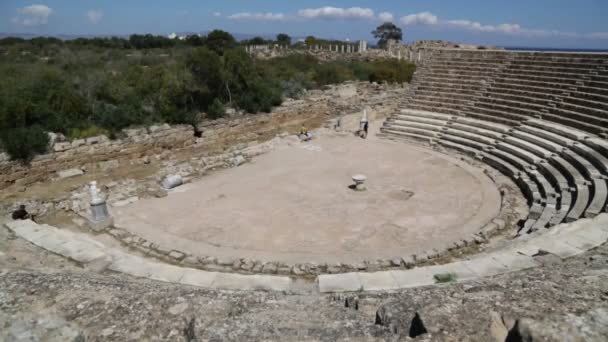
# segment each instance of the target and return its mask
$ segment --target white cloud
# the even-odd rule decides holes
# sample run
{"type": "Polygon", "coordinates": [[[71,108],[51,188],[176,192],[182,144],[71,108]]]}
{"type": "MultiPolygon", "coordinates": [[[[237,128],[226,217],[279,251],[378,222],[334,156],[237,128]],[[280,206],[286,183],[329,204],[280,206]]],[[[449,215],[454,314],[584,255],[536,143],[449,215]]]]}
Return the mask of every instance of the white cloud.
{"type": "Polygon", "coordinates": [[[303,9],[298,11],[298,16],[302,18],[309,19],[373,19],[375,15],[374,11],[368,8],[355,7],[349,8],[341,8],[331,7],[326,7],[307,9],[303,9]]]}
{"type": "Polygon", "coordinates": [[[214,12],[213,15],[215,17],[221,17],[221,12],[214,12]]]}
{"type": "Polygon", "coordinates": [[[595,32],[593,33],[586,34],[587,38],[596,39],[608,39],[608,32],[595,32]]]}
{"type": "Polygon", "coordinates": [[[89,10],[86,14],[86,16],[90,23],[94,24],[98,24],[103,18],[104,16],[104,12],[100,10],[89,10]]]}
{"type": "Polygon", "coordinates": [[[383,22],[390,22],[394,21],[394,16],[392,13],[388,12],[383,12],[378,15],[378,19],[383,22]]]}
{"type": "Polygon", "coordinates": [[[228,18],[234,20],[245,20],[266,21],[284,21],[287,17],[282,13],[273,13],[269,12],[265,13],[255,13],[243,12],[241,13],[237,13],[229,16],[228,18]]]}
{"type": "Polygon", "coordinates": [[[550,36],[568,38],[608,39],[608,32],[600,32],[584,34],[554,30],[533,29],[525,28],[518,24],[510,23],[491,25],[465,19],[459,20],[442,20],[432,13],[427,11],[402,17],[400,20],[403,25],[410,26],[420,25],[433,26],[444,28],[465,30],[482,33],[495,33],[518,36],[531,37],[548,37],[550,36]]]}
{"type": "Polygon", "coordinates": [[[405,25],[434,25],[438,23],[438,17],[431,13],[427,11],[428,12],[423,12],[415,14],[408,15],[401,18],[401,23],[405,25]]]}
{"type": "Polygon", "coordinates": [[[37,4],[32,5],[17,9],[18,15],[13,18],[13,22],[20,25],[27,26],[38,26],[47,24],[49,18],[54,12],[51,8],[45,5],[37,4]]]}

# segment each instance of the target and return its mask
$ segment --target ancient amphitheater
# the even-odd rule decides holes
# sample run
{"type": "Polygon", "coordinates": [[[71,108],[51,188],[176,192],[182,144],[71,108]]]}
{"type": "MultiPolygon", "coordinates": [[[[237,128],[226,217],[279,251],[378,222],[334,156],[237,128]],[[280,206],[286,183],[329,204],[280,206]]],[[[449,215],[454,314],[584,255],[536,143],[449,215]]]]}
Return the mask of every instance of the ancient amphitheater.
{"type": "MultiPolygon", "coordinates": [[[[85,269],[68,273],[24,271],[4,267],[0,303],[7,332],[1,338],[18,337],[19,325],[6,323],[13,306],[1,301],[21,291],[35,291],[40,278],[63,290],[58,296],[75,306],[87,318],[62,321],[68,335],[125,340],[201,337],[208,339],[310,339],[314,340],[427,338],[434,340],[504,340],[523,341],[525,334],[551,340],[556,337],[528,322],[525,328],[495,313],[501,306],[535,304],[537,317],[574,311],[580,315],[589,315],[596,326],[582,334],[573,327],[568,333],[590,340],[605,338],[608,312],[600,307],[608,300],[606,243],[608,239],[608,60],[607,54],[447,49],[424,49],[418,54],[419,66],[409,89],[363,87],[365,91],[349,88],[313,103],[301,102],[302,108],[325,108],[326,114],[316,120],[315,138],[307,143],[284,133],[264,142],[242,143],[203,157],[190,154],[178,163],[168,163],[162,148],[149,152],[165,129],[147,130],[152,145],[142,149],[119,148],[120,163],[134,169],[156,163],[164,170],[136,179],[132,194],[112,198],[131,184],[71,174],[59,169],[76,165],[64,154],[73,143],[57,142],[53,159],[66,159],[64,166],[53,166],[53,173],[63,173],[70,183],[60,191],[69,195],[42,205],[55,218],[40,222],[4,220],[6,226],[17,240],[31,244],[23,250],[47,251],[72,261],[85,269]],[[68,298],[71,290],[104,293],[106,306],[122,297],[109,287],[125,288],[123,299],[132,310],[142,310],[138,297],[169,307],[170,324],[149,313],[148,323],[114,311],[103,318],[120,317],[142,331],[139,336],[119,322],[100,323],[95,314],[82,309],[92,304],[80,296],[79,304],[68,298]],[[113,221],[108,225],[89,225],[88,182],[100,179],[113,221]],[[344,96],[342,114],[364,105],[370,108],[371,135],[365,140],[354,136],[360,113],[335,118],[335,107],[326,105],[344,96]],[[182,174],[188,183],[165,192],[158,185],[167,174],[182,174]],[[366,175],[366,191],[355,191],[351,179],[356,174],[366,175]],[[229,305],[213,314],[221,320],[236,320],[216,326],[201,314],[229,305]],[[582,264],[599,260],[603,265],[599,273],[588,273],[582,264]],[[239,319],[245,310],[236,302],[257,307],[258,313],[239,319]],[[475,297],[468,308],[466,293],[474,292],[481,287],[485,297],[475,297]],[[457,323],[475,316],[480,323],[457,323]],[[358,97],[376,99],[371,102],[355,102],[358,97]],[[147,329],[160,335],[147,336],[147,329]],[[230,328],[242,335],[229,335],[230,328]]],[[[14,184],[34,173],[14,165],[3,169],[14,184]]],[[[112,160],[88,158],[103,176],[112,160]]],[[[86,141],[74,148],[96,150],[106,142],[86,141]]],[[[49,182],[43,182],[21,190],[33,196],[49,182]]],[[[203,139],[224,139],[229,131],[220,131],[213,137],[203,133],[203,139]]],[[[533,309],[527,307],[525,313],[509,307],[510,315],[524,315],[533,309]]],[[[67,306],[57,309],[64,316],[73,310],[67,306]]],[[[170,138],[189,148],[198,148],[179,139],[170,138]]]]}

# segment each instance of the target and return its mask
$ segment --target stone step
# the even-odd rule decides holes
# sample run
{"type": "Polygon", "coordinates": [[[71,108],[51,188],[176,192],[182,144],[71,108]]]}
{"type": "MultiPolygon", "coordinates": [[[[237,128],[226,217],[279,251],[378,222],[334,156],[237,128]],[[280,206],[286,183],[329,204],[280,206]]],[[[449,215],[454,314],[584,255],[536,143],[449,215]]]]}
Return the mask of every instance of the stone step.
{"type": "Polygon", "coordinates": [[[530,232],[535,232],[543,229],[548,227],[551,221],[556,213],[556,209],[546,206],[538,220],[534,223],[530,229],[530,232]]]}
{"type": "Polygon", "coordinates": [[[488,145],[484,143],[481,143],[477,141],[465,138],[460,136],[444,133],[439,140],[440,142],[443,141],[447,141],[472,148],[478,151],[475,153],[478,154],[483,151],[483,149],[487,147],[488,145]]]}
{"type": "Polygon", "coordinates": [[[549,161],[552,165],[556,167],[568,180],[570,184],[577,186],[587,186],[590,184],[584,176],[579,172],[577,168],[568,161],[560,156],[555,156],[557,157],[552,157],[549,161]]]}
{"type": "Polygon", "coordinates": [[[519,178],[524,171],[520,170],[518,167],[499,157],[488,153],[481,153],[483,162],[487,164],[496,169],[508,177],[515,179],[519,178]]]}
{"type": "Polygon", "coordinates": [[[470,132],[469,130],[462,130],[458,128],[461,126],[449,125],[443,131],[444,136],[447,135],[455,136],[464,139],[470,140],[483,145],[487,145],[494,146],[497,142],[496,140],[480,134],[470,132]]]}
{"type": "Polygon", "coordinates": [[[529,152],[533,153],[543,159],[547,159],[555,155],[555,153],[548,150],[538,145],[516,137],[514,136],[509,136],[504,139],[505,142],[523,149],[529,152]]]}
{"type": "Polygon", "coordinates": [[[463,117],[458,117],[454,122],[454,123],[471,126],[478,127],[483,129],[492,131],[503,134],[509,134],[511,130],[511,126],[493,122],[463,117]]]}
{"type": "Polygon", "coordinates": [[[561,156],[567,160],[573,165],[588,179],[601,178],[602,174],[597,168],[586,159],[582,156],[571,150],[567,150],[563,152],[562,151],[561,156]]]}
{"type": "Polygon", "coordinates": [[[560,206],[549,223],[550,227],[561,223],[565,221],[566,217],[570,210],[572,203],[572,194],[569,192],[562,192],[560,199],[560,206]]]}
{"type": "Polygon", "coordinates": [[[526,121],[526,125],[530,125],[538,128],[546,130],[550,132],[558,134],[568,138],[569,139],[578,141],[593,137],[593,135],[586,132],[568,127],[558,124],[549,122],[542,120],[537,120],[534,119],[526,121]]]}
{"type": "Polygon", "coordinates": [[[408,128],[439,132],[442,130],[443,124],[438,125],[432,124],[428,124],[410,121],[391,119],[392,121],[386,123],[389,127],[394,128],[398,127],[401,128],[408,128]]]}
{"type": "Polygon", "coordinates": [[[381,128],[381,132],[390,136],[395,137],[403,138],[407,140],[420,141],[426,143],[432,143],[436,140],[434,136],[425,134],[419,134],[411,132],[398,129],[386,128],[381,128]]]}
{"type": "Polygon", "coordinates": [[[434,119],[438,120],[447,121],[452,120],[454,116],[450,114],[446,114],[426,111],[407,109],[402,109],[401,108],[400,113],[410,116],[414,116],[424,118],[434,119]]]}
{"type": "Polygon", "coordinates": [[[536,166],[540,169],[538,170],[543,173],[556,189],[560,192],[570,191],[570,185],[566,176],[556,168],[547,161],[542,161],[536,166]]]}
{"type": "Polygon", "coordinates": [[[607,203],[608,197],[608,189],[607,185],[606,180],[602,179],[593,179],[593,195],[590,203],[584,214],[585,218],[593,218],[605,211],[607,203]]]}
{"type": "Polygon", "coordinates": [[[482,152],[478,149],[474,147],[466,146],[468,145],[459,144],[458,142],[440,139],[437,143],[449,149],[452,149],[460,152],[466,155],[470,156],[474,158],[479,158],[482,152]]]}
{"type": "Polygon", "coordinates": [[[608,140],[603,139],[599,138],[590,138],[585,140],[582,142],[591,147],[602,154],[604,157],[608,157],[608,140]]]}
{"type": "Polygon", "coordinates": [[[425,136],[432,138],[439,138],[439,130],[428,130],[420,128],[411,127],[394,125],[389,125],[381,128],[383,132],[389,132],[393,133],[396,132],[425,136]]]}
{"type": "Polygon", "coordinates": [[[589,188],[585,186],[577,186],[575,195],[576,197],[572,207],[565,219],[566,222],[573,222],[583,217],[583,216],[590,201],[590,195],[589,188]]]}
{"type": "Polygon", "coordinates": [[[520,129],[524,126],[518,126],[520,127],[515,127],[511,134],[515,137],[520,138],[518,139],[524,140],[557,154],[561,153],[566,147],[549,140],[537,135],[528,133],[520,129]]]}
{"type": "Polygon", "coordinates": [[[449,121],[445,120],[439,120],[430,118],[415,116],[411,116],[407,114],[396,114],[392,116],[386,121],[404,121],[423,124],[429,125],[433,125],[442,126],[444,125],[449,121]]]}
{"type": "Polygon", "coordinates": [[[497,148],[503,151],[508,152],[532,164],[536,164],[540,163],[540,161],[544,159],[538,156],[523,149],[508,143],[500,142],[497,144],[497,148]]]}
{"type": "Polygon", "coordinates": [[[566,137],[562,135],[551,132],[541,128],[529,125],[528,121],[523,125],[516,128],[528,134],[536,136],[562,146],[565,147],[569,147],[573,145],[575,141],[566,137]]]}
{"type": "Polygon", "coordinates": [[[504,134],[496,131],[483,128],[479,126],[475,126],[466,124],[466,122],[457,119],[456,121],[449,122],[447,127],[462,131],[464,131],[478,135],[484,136],[495,141],[503,138],[504,134]]]}
{"type": "Polygon", "coordinates": [[[492,149],[487,153],[496,157],[504,160],[515,166],[518,170],[523,171],[533,169],[532,165],[518,156],[515,155],[507,151],[502,150],[498,149],[492,149]]]}

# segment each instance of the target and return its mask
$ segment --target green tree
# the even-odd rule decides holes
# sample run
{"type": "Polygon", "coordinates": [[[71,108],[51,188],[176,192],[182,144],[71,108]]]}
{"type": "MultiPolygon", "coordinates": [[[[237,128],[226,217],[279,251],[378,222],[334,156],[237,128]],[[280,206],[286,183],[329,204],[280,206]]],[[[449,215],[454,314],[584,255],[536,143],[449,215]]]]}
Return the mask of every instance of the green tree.
{"type": "Polygon", "coordinates": [[[281,33],[277,35],[276,39],[277,43],[281,45],[290,46],[291,44],[291,37],[288,35],[284,33],[281,33]]]}
{"type": "MultiPolygon", "coordinates": [[[[224,90],[224,70],[222,61],[219,55],[215,52],[206,47],[194,49],[188,57],[186,63],[187,66],[196,80],[201,84],[206,86],[210,91],[213,98],[221,96],[224,90]]],[[[212,98],[209,98],[205,106],[206,107],[211,104],[212,98]]]]}
{"type": "Polygon", "coordinates": [[[394,24],[390,22],[386,22],[376,28],[372,33],[374,37],[379,39],[378,42],[378,47],[384,48],[386,45],[389,39],[400,41],[403,39],[403,33],[401,29],[394,24]]]}
{"type": "Polygon", "coordinates": [[[305,38],[305,45],[310,46],[308,47],[313,46],[317,44],[317,39],[313,36],[309,36],[305,38]]]}
{"type": "Polygon", "coordinates": [[[251,45],[263,45],[267,44],[267,41],[263,38],[258,36],[253,38],[247,42],[251,45]]]}
{"type": "Polygon", "coordinates": [[[223,55],[226,50],[236,47],[237,43],[235,39],[232,35],[227,32],[220,30],[214,30],[207,35],[206,40],[206,46],[220,56],[223,55]]]}

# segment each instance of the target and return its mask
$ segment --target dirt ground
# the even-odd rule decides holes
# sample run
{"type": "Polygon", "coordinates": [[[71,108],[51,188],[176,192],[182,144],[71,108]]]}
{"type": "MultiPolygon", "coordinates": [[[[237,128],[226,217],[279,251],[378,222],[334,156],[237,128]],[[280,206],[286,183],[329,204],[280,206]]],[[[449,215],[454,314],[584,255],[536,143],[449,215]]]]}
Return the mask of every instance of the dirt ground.
{"type": "Polygon", "coordinates": [[[233,256],[285,262],[354,262],[400,257],[446,246],[476,232],[500,212],[500,195],[494,184],[482,171],[442,154],[397,142],[370,138],[365,140],[350,136],[344,137],[321,136],[311,142],[283,148],[255,158],[252,163],[215,173],[191,184],[178,188],[166,198],[141,200],[128,206],[114,209],[115,224],[151,241],[195,254],[202,251],[211,256],[233,256]],[[349,187],[355,174],[367,175],[367,191],[357,192],[349,187]]]}

